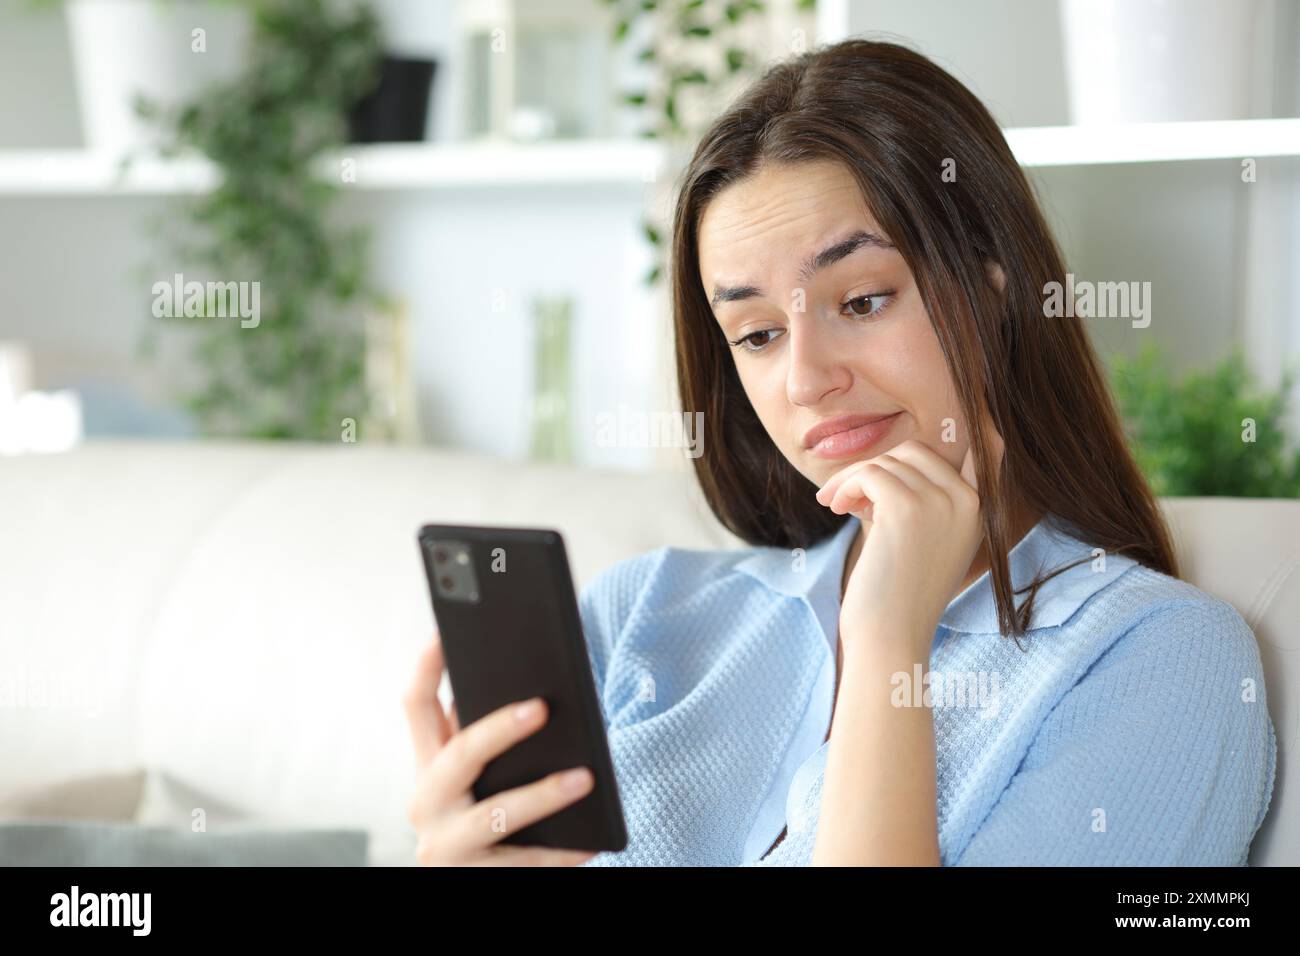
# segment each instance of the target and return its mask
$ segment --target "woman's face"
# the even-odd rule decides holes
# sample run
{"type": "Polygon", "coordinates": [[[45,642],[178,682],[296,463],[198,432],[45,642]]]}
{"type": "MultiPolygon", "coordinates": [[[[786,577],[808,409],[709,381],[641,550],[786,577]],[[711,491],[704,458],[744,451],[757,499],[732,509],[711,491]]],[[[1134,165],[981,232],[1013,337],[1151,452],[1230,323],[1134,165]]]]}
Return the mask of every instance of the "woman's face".
{"type": "Polygon", "coordinates": [[[699,228],[699,266],[703,287],[731,351],[742,386],[771,439],[799,472],[819,486],[849,463],[874,457],[910,437],[924,443],[958,469],[970,441],[945,361],[907,264],[870,214],[847,167],[831,160],[791,165],[769,165],[718,193],[707,206],[699,228]],[[817,427],[828,436],[817,442],[817,427]]]}

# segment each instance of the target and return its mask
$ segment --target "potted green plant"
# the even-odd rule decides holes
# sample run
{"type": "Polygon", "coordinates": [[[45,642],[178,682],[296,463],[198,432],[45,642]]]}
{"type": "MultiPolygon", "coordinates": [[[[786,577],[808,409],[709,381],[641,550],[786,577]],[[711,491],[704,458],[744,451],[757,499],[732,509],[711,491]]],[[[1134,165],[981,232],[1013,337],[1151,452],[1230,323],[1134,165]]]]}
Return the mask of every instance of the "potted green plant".
{"type": "Polygon", "coordinates": [[[1287,402],[1296,373],[1288,369],[1277,392],[1261,388],[1253,379],[1239,350],[1232,353],[1214,368],[1176,376],[1158,347],[1149,345],[1134,356],[1112,359],[1112,377],[1116,398],[1138,462],[1157,494],[1165,496],[1300,497],[1300,453],[1286,427],[1287,402]]]}

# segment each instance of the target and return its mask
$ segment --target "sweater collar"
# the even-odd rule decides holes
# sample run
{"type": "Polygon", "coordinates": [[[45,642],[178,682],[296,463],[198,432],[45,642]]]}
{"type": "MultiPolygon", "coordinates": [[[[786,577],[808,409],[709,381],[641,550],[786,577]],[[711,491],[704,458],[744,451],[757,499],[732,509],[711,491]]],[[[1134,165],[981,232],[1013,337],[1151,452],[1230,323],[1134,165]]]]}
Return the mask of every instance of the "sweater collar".
{"type": "MultiPolygon", "coordinates": [[[[1013,590],[1026,586],[1039,574],[1082,561],[1043,584],[1036,595],[1030,629],[1060,626],[1070,619],[1087,599],[1134,564],[1133,559],[1118,554],[1094,555],[1094,548],[1064,530],[1051,514],[1039,521],[1007,554],[1013,590]]],[[[851,516],[838,530],[808,550],[759,547],[736,565],[736,569],[753,577],[776,592],[809,601],[827,634],[836,634],[843,564],[861,522],[851,516]]],[[[997,633],[999,629],[990,573],[986,571],[952,600],[939,621],[947,630],[974,633],[997,633]]],[[[1026,593],[1015,594],[1017,606],[1024,601],[1026,593]]]]}

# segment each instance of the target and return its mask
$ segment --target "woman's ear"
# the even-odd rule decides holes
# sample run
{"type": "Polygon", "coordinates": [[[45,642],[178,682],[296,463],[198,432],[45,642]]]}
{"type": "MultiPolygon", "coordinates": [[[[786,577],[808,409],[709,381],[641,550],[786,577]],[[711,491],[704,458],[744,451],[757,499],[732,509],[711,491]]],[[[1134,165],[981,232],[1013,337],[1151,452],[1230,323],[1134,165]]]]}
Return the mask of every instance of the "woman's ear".
{"type": "Polygon", "coordinates": [[[1000,294],[1003,291],[1005,283],[1005,276],[999,264],[990,260],[985,262],[986,273],[990,281],[1000,294]]]}

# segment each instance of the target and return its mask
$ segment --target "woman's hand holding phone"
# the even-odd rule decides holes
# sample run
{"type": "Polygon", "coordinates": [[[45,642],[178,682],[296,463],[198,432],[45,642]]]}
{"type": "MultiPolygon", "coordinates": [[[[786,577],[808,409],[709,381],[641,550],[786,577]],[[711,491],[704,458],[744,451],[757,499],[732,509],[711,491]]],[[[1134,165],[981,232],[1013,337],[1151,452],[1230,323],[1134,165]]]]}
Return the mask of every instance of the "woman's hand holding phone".
{"type": "Polygon", "coordinates": [[[566,786],[566,778],[574,770],[558,772],[528,785],[504,791],[478,802],[471,790],[486,764],[545,725],[548,717],[544,700],[534,697],[531,713],[518,717],[519,701],[495,711],[461,729],[453,705],[448,715],[436,694],[445,664],[436,630],[434,643],[421,654],[414,679],[404,699],[419,773],[415,790],[408,805],[408,816],[417,834],[416,859],[423,865],[492,865],[565,866],[582,864],[595,856],[596,852],[496,844],[507,835],[553,814],[589,794],[594,780],[588,768],[577,768],[577,787],[566,786]]]}

